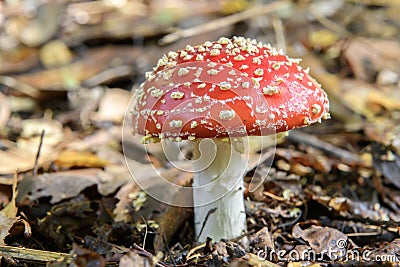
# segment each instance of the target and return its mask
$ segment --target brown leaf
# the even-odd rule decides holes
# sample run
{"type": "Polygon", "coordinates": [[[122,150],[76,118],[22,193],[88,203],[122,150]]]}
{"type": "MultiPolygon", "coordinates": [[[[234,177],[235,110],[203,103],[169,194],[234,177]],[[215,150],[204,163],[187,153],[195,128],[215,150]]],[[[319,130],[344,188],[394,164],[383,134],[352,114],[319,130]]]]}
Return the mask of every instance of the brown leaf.
{"type": "MultiPolygon", "coordinates": [[[[15,144],[6,140],[2,140],[2,149],[0,149],[0,174],[10,174],[18,170],[24,172],[33,169],[36,155],[39,144],[39,140],[26,140],[23,146],[18,146],[15,144]],[[36,151],[33,149],[36,148],[36,151]]],[[[39,167],[43,165],[44,163],[49,162],[51,158],[57,155],[58,151],[56,148],[42,147],[41,156],[38,163],[39,167]]]]}
{"type": "Polygon", "coordinates": [[[101,195],[106,196],[114,192],[123,185],[127,183],[132,182],[132,177],[129,171],[125,165],[109,165],[103,170],[105,171],[98,174],[98,190],[101,195]]]}
{"type": "Polygon", "coordinates": [[[376,249],[369,254],[368,256],[370,260],[376,260],[381,259],[382,261],[385,259],[389,262],[396,262],[398,263],[400,259],[400,238],[398,238],[385,245],[384,247],[376,249]]]}
{"type": "Polygon", "coordinates": [[[76,89],[83,82],[105,70],[115,66],[115,62],[118,62],[118,66],[127,65],[133,65],[135,59],[138,55],[138,51],[136,48],[128,47],[107,47],[101,48],[93,49],[87,53],[80,60],[64,66],[47,70],[16,76],[17,79],[36,88],[46,90],[63,90],[76,89]]]}
{"type": "MultiPolygon", "coordinates": [[[[81,139],[73,140],[68,146],[69,149],[74,150],[90,150],[97,147],[108,146],[112,142],[120,142],[122,135],[122,127],[118,126],[114,126],[109,129],[105,130],[100,129],[92,134],[85,137],[81,139]]],[[[110,160],[112,162],[114,161],[110,160]]]]}
{"type": "Polygon", "coordinates": [[[120,263],[119,262],[119,267],[130,267],[135,266],[140,267],[151,266],[150,263],[149,259],[146,257],[140,256],[137,252],[133,251],[131,251],[126,255],[122,257],[120,263]]]}
{"type": "Polygon", "coordinates": [[[72,259],[74,266],[85,267],[89,267],[93,266],[100,267],[105,267],[106,265],[106,261],[102,256],[95,252],[90,251],[84,248],[79,247],[78,245],[74,244],[73,249],[71,253],[73,255],[75,255],[72,259]]]}
{"type": "Polygon", "coordinates": [[[117,194],[116,193],[116,198],[120,200],[119,201],[116,205],[116,207],[113,212],[114,216],[115,214],[114,221],[117,222],[129,222],[131,217],[128,213],[127,206],[131,206],[132,200],[132,199],[128,197],[130,193],[137,192],[139,191],[139,187],[136,184],[132,182],[133,183],[128,183],[121,187],[117,194]]]}
{"type": "Polygon", "coordinates": [[[341,82],[343,95],[342,94],[343,99],[348,106],[353,110],[371,119],[381,113],[383,108],[387,110],[400,110],[400,95],[397,87],[389,88],[385,90],[381,88],[376,87],[365,82],[360,80],[343,79],[341,82]]]}
{"type": "Polygon", "coordinates": [[[6,125],[10,117],[11,113],[10,109],[9,100],[5,95],[0,92],[0,133],[2,130],[6,125]]]}
{"type": "Polygon", "coordinates": [[[0,65],[0,74],[7,73],[17,73],[23,71],[28,70],[34,66],[38,63],[38,50],[36,49],[21,46],[14,49],[10,51],[8,50],[4,50],[0,51],[0,58],[2,63],[0,65]]]}
{"type": "Polygon", "coordinates": [[[50,203],[53,204],[65,199],[73,197],[77,195],[86,188],[98,183],[100,174],[100,173],[104,172],[100,169],[83,169],[79,170],[73,170],[64,172],[52,173],[46,173],[34,178],[27,177],[21,181],[18,188],[21,192],[22,196],[28,198],[29,201],[33,201],[43,197],[51,197],[50,203]]]}
{"type": "Polygon", "coordinates": [[[377,119],[373,123],[366,125],[364,130],[368,138],[373,140],[378,143],[385,145],[385,146],[393,148],[396,153],[400,156],[400,119],[398,119],[387,117],[381,117],[377,119]]]}
{"type": "Polygon", "coordinates": [[[4,209],[0,211],[0,245],[3,245],[5,237],[9,234],[9,231],[14,224],[18,219],[17,214],[18,209],[17,209],[16,205],[17,189],[16,191],[17,183],[17,174],[15,173],[13,177],[12,194],[12,198],[11,200],[4,209]]]}
{"type": "Polygon", "coordinates": [[[66,142],[71,141],[64,134],[62,124],[56,120],[44,119],[27,119],[22,122],[22,130],[21,135],[16,144],[7,140],[2,140],[2,149],[0,149],[0,174],[9,174],[14,172],[18,169],[20,172],[24,172],[33,169],[41,140],[41,134],[44,130],[44,135],[41,146],[41,152],[38,161],[38,167],[42,167],[45,163],[49,163],[52,159],[56,158],[59,152],[66,142]]]}
{"type": "Polygon", "coordinates": [[[333,228],[317,226],[313,225],[308,228],[303,230],[298,222],[293,228],[292,233],[295,238],[301,238],[308,242],[311,247],[315,253],[328,255],[327,256],[332,259],[337,259],[342,256],[344,256],[347,249],[347,236],[341,232],[333,228]]]}
{"type": "Polygon", "coordinates": [[[58,155],[58,157],[54,160],[54,164],[62,168],[81,167],[86,167],[90,168],[97,167],[102,167],[107,166],[108,162],[87,151],[77,151],[67,150],[62,152],[58,155]]]}
{"type": "Polygon", "coordinates": [[[349,38],[344,47],[343,55],[348,62],[356,78],[362,80],[369,82],[374,81],[374,78],[381,69],[388,69],[396,72],[400,72],[400,45],[397,41],[368,38],[349,38]]]}
{"type": "Polygon", "coordinates": [[[373,143],[371,147],[372,147],[373,162],[375,168],[381,172],[383,176],[387,178],[393,185],[400,189],[400,175],[399,177],[400,169],[400,156],[391,150],[377,143],[373,143]]]}
{"type": "Polygon", "coordinates": [[[92,114],[91,119],[97,121],[111,121],[119,123],[123,121],[128,105],[132,95],[129,91],[121,89],[116,88],[112,89],[107,89],[105,93],[100,100],[99,107],[98,111],[92,114]]]}
{"type": "Polygon", "coordinates": [[[267,248],[271,251],[275,251],[275,246],[273,240],[273,239],[268,229],[268,227],[264,227],[256,233],[254,235],[250,236],[250,246],[252,246],[252,248],[258,250],[263,248],[265,252],[267,248]]]}
{"type": "Polygon", "coordinates": [[[278,156],[286,159],[291,165],[292,169],[294,164],[299,163],[305,166],[309,166],[316,170],[321,172],[328,173],[331,169],[334,162],[321,154],[313,153],[314,154],[308,153],[304,153],[300,151],[289,149],[281,148],[277,148],[275,152],[278,156]]]}

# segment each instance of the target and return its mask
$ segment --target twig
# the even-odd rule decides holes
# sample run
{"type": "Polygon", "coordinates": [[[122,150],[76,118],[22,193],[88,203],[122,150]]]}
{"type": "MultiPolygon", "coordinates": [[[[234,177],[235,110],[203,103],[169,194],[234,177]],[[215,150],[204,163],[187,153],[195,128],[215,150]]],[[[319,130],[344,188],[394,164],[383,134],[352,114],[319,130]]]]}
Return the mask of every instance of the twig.
{"type": "MultiPolygon", "coordinates": [[[[151,259],[154,255],[144,249],[138,245],[134,243],[132,246],[132,249],[136,251],[140,256],[143,256],[151,259]]],[[[158,262],[154,265],[156,266],[167,267],[168,265],[162,262],[158,262]]]]}
{"type": "Polygon", "coordinates": [[[164,242],[165,246],[169,256],[170,256],[172,263],[174,267],[177,267],[175,260],[168,245],[168,244],[164,235],[162,235],[162,238],[164,242]]]}
{"type": "Polygon", "coordinates": [[[282,49],[286,54],[286,44],[285,31],[283,26],[282,19],[276,16],[273,16],[272,23],[273,28],[275,33],[276,42],[279,49],[282,49]]]}
{"type": "Polygon", "coordinates": [[[297,130],[292,130],[287,139],[294,142],[307,145],[319,149],[327,154],[340,159],[346,163],[352,165],[363,164],[358,155],[354,153],[348,151],[335,146],[327,142],[323,141],[312,135],[308,134],[302,132],[297,130]]]}
{"type": "Polygon", "coordinates": [[[41,150],[43,143],[44,136],[45,134],[45,130],[43,129],[40,137],[40,141],[37,153],[36,155],[34,167],[32,173],[33,177],[35,177],[37,176],[38,168],[38,163],[41,151],[41,150]]]}
{"type": "Polygon", "coordinates": [[[122,66],[118,66],[104,70],[90,78],[83,83],[85,86],[92,87],[114,80],[118,79],[116,78],[128,77],[132,75],[133,71],[131,66],[124,65],[122,66]]]}
{"type": "Polygon", "coordinates": [[[141,214],[141,217],[145,224],[145,232],[143,240],[142,248],[144,251],[145,247],[146,239],[147,239],[148,229],[147,222],[141,214]]]}
{"type": "Polygon", "coordinates": [[[263,6],[256,6],[241,12],[214,20],[191,28],[185,29],[179,29],[172,33],[165,36],[159,41],[161,45],[169,44],[181,38],[189,37],[197,35],[225,27],[239,22],[244,20],[265,14],[275,12],[281,9],[289,7],[292,4],[288,1],[277,1],[270,4],[263,6]]]}
{"type": "Polygon", "coordinates": [[[277,228],[277,229],[286,227],[291,226],[297,223],[301,218],[303,215],[303,213],[300,209],[299,215],[294,219],[288,222],[284,223],[278,224],[276,228],[277,228]]]}
{"type": "Polygon", "coordinates": [[[328,29],[343,36],[343,35],[349,37],[347,36],[352,36],[352,33],[340,25],[339,25],[331,20],[321,15],[316,12],[311,10],[311,14],[313,15],[316,20],[328,29]]]}
{"type": "Polygon", "coordinates": [[[16,259],[29,260],[37,262],[47,262],[59,260],[64,258],[69,260],[71,259],[71,255],[70,254],[55,252],[38,250],[25,248],[15,247],[3,245],[0,245],[0,255],[5,256],[11,257],[16,259]]]}
{"type": "Polygon", "coordinates": [[[200,254],[199,253],[195,254],[194,253],[199,250],[205,247],[206,245],[206,243],[203,243],[189,250],[189,252],[187,254],[186,258],[186,262],[187,262],[193,258],[198,257],[200,254]]]}
{"type": "Polygon", "coordinates": [[[254,233],[255,233],[256,230],[254,229],[252,229],[244,233],[237,237],[230,239],[230,241],[235,242],[237,242],[241,240],[242,238],[247,237],[254,233]]]}
{"type": "Polygon", "coordinates": [[[201,235],[207,222],[210,215],[214,213],[217,209],[218,208],[214,208],[210,210],[209,210],[202,225],[200,232],[197,237],[196,239],[198,239],[201,235]]]}

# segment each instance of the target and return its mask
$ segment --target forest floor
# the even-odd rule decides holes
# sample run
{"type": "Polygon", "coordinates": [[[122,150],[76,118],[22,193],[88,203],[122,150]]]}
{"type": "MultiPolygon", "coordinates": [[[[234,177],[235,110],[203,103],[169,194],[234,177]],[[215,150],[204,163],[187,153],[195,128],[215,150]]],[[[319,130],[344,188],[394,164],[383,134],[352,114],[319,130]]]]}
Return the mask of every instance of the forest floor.
{"type": "Polygon", "coordinates": [[[400,3],[396,0],[318,0],[280,1],[215,0],[83,1],[62,0],[58,1],[0,1],[0,266],[292,266],[400,266],[400,3]],[[242,247],[238,240],[210,240],[205,243],[195,243],[192,209],[163,204],[148,195],[135,183],[130,171],[157,186],[154,170],[180,184],[191,185],[192,175],[175,170],[165,157],[160,144],[141,145],[141,137],[131,135],[123,123],[134,91],[163,54],[217,39],[221,37],[245,36],[274,46],[286,52],[289,56],[302,59],[301,63],[322,86],[329,96],[331,119],[303,129],[291,131],[287,137],[278,139],[278,145],[252,151],[254,157],[274,153],[272,161],[265,157],[248,171],[244,181],[247,187],[251,178],[265,178],[257,191],[245,191],[248,247],[242,247]]]}

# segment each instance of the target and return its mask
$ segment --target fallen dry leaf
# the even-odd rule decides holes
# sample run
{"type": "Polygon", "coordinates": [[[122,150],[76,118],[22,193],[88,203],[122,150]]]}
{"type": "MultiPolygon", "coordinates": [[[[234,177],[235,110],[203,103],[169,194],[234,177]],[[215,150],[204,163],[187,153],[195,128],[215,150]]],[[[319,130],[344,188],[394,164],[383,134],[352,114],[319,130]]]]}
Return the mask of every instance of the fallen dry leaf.
{"type": "Polygon", "coordinates": [[[393,148],[398,155],[400,155],[400,119],[380,117],[374,120],[374,122],[369,124],[365,126],[364,130],[367,136],[374,141],[389,147],[393,148]]]}
{"type": "Polygon", "coordinates": [[[132,200],[132,199],[128,197],[131,193],[140,191],[139,190],[139,188],[135,183],[131,182],[133,183],[128,183],[120,188],[115,197],[120,200],[119,201],[116,205],[116,207],[113,212],[114,216],[115,214],[114,221],[117,222],[130,222],[131,217],[129,213],[128,215],[128,211],[127,206],[131,206],[132,200]]]}
{"type": "Polygon", "coordinates": [[[397,41],[368,38],[361,38],[357,37],[348,40],[344,45],[343,56],[348,62],[356,78],[362,80],[370,82],[374,81],[376,74],[382,69],[388,69],[396,72],[400,72],[400,45],[397,41]]]}
{"type": "Polygon", "coordinates": [[[91,119],[97,121],[110,121],[118,123],[122,122],[127,111],[127,108],[132,95],[129,91],[121,89],[116,88],[112,89],[107,89],[104,94],[101,98],[99,103],[99,107],[98,111],[92,114],[91,119]]]}
{"type": "Polygon", "coordinates": [[[150,262],[148,258],[146,257],[140,256],[137,252],[133,251],[130,252],[121,258],[119,265],[119,267],[129,267],[134,266],[141,267],[150,266],[150,262]]]}
{"type": "Polygon", "coordinates": [[[102,256],[95,252],[93,252],[84,248],[79,247],[78,245],[74,244],[70,255],[74,255],[73,259],[72,257],[73,266],[80,266],[84,267],[85,266],[90,267],[88,266],[105,267],[106,265],[106,261],[102,256]]]}
{"type": "Polygon", "coordinates": [[[56,158],[62,146],[64,146],[63,142],[67,142],[68,138],[65,137],[61,123],[55,120],[45,119],[27,119],[22,122],[22,129],[21,136],[16,143],[6,140],[2,140],[2,148],[0,151],[0,174],[8,174],[13,173],[17,170],[24,172],[33,169],[40,144],[41,144],[41,148],[40,156],[38,160],[38,167],[42,167],[45,163],[49,163],[52,159],[56,158]],[[44,135],[41,143],[41,134],[44,130],[44,135]]]}
{"type": "MultiPolygon", "coordinates": [[[[40,136],[43,130],[44,132],[44,136],[42,146],[52,146],[56,145],[61,142],[64,138],[63,126],[60,122],[56,120],[46,119],[28,119],[22,121],[22,128],[21,137],[18,142],[20,146],[24,143],[24,139],[30,138],[30,141],[35,141],[32,139],[40,140],[40,136]]],[[[37,147],[33,148],[36,152],[37,147]]]]}
{"type": "Polygon", "coordinates": [[[374,250],[368,255],[370,260],[378,259],[382,259],[383,262],[385,258],[386,260],[394,265],[399,262],[400,258],[400,238],[396,238],[391,242],[380,248],[374,250]]]}
{"type": "Polygon", "coordinates": [[[269,231],[268,227],[263,227],[263,228],[253,235],[250,236],[250,245],[254,251],[255,248],[257,250],[264,249],[265,252],[267,248],[271,250],[269,251],[273,251],[275,250],[275,246],[273,240],[273,239],[269,231]]]}
{"type": "Polygon", "coordinates": [[[65,150],[60,153],[53,163],[59,167],[61,168],[82,167],[86,167],[90,168],[97,167],[103,167],[107,165],[108,163],[106,160],[102,159],[88,151],[79,151],[65,150]]]}
{"type": "Polygon", "coordinates": [[[88,150],[99,147],[106,146],[110,143],[113,142],[119,143],[121,141],[122,133],[122,126],[113,126],[107,129],[100,129],[92,134],[84,137],[80,139],[74,140],[67,147],[72,150],[88,150]]]}
{"type": "MultiPolygon", "coordinates": [[[[18,170],[21,172],[23,172],[34,169],[36,155],[39,145],[39,140],[33,139],[27,139],[29,140],[24,140],[23,144],[16,144],[7,140],[1,140],[2,145],[2,149],[0,149],[0,174],[6,175],[7,174],[11,174],[18,170]]],[[[38,162],[38,167],[42,167],[45,163],[49,163],[55,157],[56,157],[59,152],[59,147],[55,147],[43,146],[41,152],[38,162]]]]}
{"type": "Polygon", "coordinates": [[[134,60],[138,55],[138,51],[136,48],[128,47],[120,47],[116,48],[108,47],[104,48],[97,48],[90,51],[83,57],[77,61],[61,67],[15,76],[15,78],[38,89],[49,90],[66,90],[78,88],[81,83],[89,79],[103,71],[111,67],[116,67],[115,63],[118,62],[118,66],[127,65],[134,65],[134,60]]]}
{"type": "Polygon", "coordinates": [[[348,79],[343,79],[341,82],[342,90],[343,94],[342,95],[343,99],[348,106],[353,110],[365,116],[371,120],[382,112],[382,107],[387,110],[400,110],[400,95],[398,92],[399,88],[394,88],[391,90],[387,90],[385,91],[372,85],[360,80],[348,79]]]}
{"type": "Polygon", "coordinates": [[[0,132],[6,125],[8,121],[11,114],[9,102],[9,99],[5,95],[0,92],[0,132]]]}
{"type": "Polygon", "coordinates": [[[132,182],[132,178],[130,173],[126,166],[127,165],[109,165],[105,167],[104,172],[98,173],[98,190],[101,195],[106,196],[112,193],[116,192],[116,190],[127,183],[132,182]]]}
{"type": "Polygon", "coordinates": [[[17,209],[16,205],[17,189],[16,191],[17,185],[17,174],[15,173],[13,177],[12,194],[12,198],[10,202],[0,211],[0,245],[3,245],[5,237],[9,234],[9,231],[14,224],[18,219],[17,214],[18,209],[17,209]]]}
{"type": "Polygon", "coordinates": [[[292,231],[293,237],[297,238],[301,238],[308,242],[314,252],[318,254],[326,254],[329,258],[334,259],[338,259],[346,254],[347,246],[347,236],[338,230],[333,228],[312,225],[308,228],[303,230],[299,223],[294,226],[292,231]]]}
{"type": "Polygon", "coordinates": [[[399,177],[400,169],[400,155],[378,143],[373,143],[371,147],[372,151],[373,159],[373,163],[376,169],[380,171],[384,177],[390,181],[393,185],[400,189],[400,175],[399,177]]]}
{"type": "Polygon", "coordinates": [[[30,177],[24,178],[19,184],[18,188],[21,193],[21,198],[26,198],[31,202],[43,197],[51,197],[50,202],[52,204],[59,202],[62,200],[74,197],[86,188],[97,184],[99,180],[99,174],[103,172],[101,169],[93,169],[84,169],[53,173],[45,173],[34,178],[30,177]]]}
{"type": "Polygon", "coordinates": [[[17,73],[28,70],[34,66],[38,63],[38,51],[37,49],[21,46],[11,51],[3,50],[0,51],[0,62],[1,60],[0,69],[0,74],[9,73],[17,73]]]}

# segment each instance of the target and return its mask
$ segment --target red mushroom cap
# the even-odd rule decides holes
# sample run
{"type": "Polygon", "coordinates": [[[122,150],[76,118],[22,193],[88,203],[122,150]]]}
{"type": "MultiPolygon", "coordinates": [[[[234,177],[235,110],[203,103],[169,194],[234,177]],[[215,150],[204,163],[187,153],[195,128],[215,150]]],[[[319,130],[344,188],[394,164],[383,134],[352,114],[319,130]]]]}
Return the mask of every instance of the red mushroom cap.
{"type": "Polygon", "coordinates": [[[329,117],[329,104],[327,96],[318,83],[304,70],[298,65],[299,60],[289,58],[269,45],[262,44],[254,40],[237,37],[230,39],[222,37],[217,42],[209,42],[193,47],[189,45],[183,50],[168,53],[161,58],[152,72],[146,73],[147,81],[137,90],[133,113],[133,123],[134,131],[149,138],[168,138],[176,140],[212,137],[234,137],[250,135],[266,135],[302,127],[329,117]]]}

